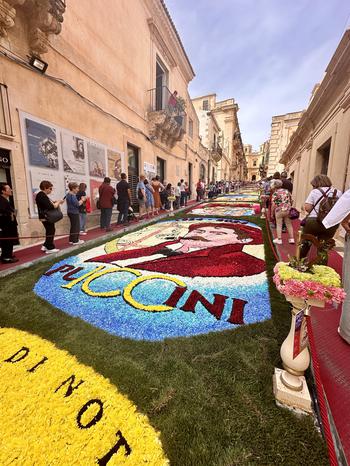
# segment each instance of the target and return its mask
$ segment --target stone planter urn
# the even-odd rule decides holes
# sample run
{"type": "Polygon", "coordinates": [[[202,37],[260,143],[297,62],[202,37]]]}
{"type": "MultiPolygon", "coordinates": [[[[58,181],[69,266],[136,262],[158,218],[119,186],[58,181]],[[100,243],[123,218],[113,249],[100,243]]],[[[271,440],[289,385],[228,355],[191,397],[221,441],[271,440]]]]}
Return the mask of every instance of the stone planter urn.
{"type": "Polygon", "coordinates": [[[275,368],[273,379],[274,394],[277,402],[288,407],[308,412],[312,412],[310,397],[304,374],[310,363],[307,334],[306,321],[311,306],[323,308],[327,302],[342,302],[345,297],[345,293],[341,286],[340,276],[331,267],[315,265],[303,272],[286,263],[281,262],[276,265],[274,270],[275,274],[273,280],[277,288],[292,305],[291,314],[291,327],[288,335],[282,344],[280,351],[283,369],[275,368]]]}

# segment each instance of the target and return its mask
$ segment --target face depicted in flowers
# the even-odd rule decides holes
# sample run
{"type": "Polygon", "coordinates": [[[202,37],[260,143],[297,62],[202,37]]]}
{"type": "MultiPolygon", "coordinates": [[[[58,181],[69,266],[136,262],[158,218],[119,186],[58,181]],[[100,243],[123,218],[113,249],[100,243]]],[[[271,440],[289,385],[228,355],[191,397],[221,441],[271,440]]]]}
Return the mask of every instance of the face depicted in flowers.
{"type": "Polygon", "coordinates": [[[194,224],[190,231],[179,240],[183,245],[182,250],[187,250],[191,248],[202,249],[221,246],[228,244],[246,243],[252,241],[249,238],[237,229],[232,226],[210,225],[203,226],[194,224]]]}

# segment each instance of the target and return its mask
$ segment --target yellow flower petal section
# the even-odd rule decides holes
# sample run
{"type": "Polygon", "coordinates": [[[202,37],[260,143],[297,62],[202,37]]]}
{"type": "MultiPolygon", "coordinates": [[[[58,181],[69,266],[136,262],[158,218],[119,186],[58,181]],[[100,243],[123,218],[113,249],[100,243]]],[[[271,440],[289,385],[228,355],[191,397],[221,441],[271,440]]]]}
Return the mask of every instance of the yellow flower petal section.
{"type": "Polygon", "coordinates": [[[53,344],[37,336],[13,328],[0,328],[0,402],[1,406],[0,451],[0,465],[80,465],[84,466],[95,465],[106,466],[125,465],[135,466],[146,465],[156,466],[170,464],[165,456],[157,433],[150,424],[147,417],[137,412],[136,407],[105,378],[97,373],[93,369],[78,362],[76,358],[64,351],[56,348],[53,344]]]}

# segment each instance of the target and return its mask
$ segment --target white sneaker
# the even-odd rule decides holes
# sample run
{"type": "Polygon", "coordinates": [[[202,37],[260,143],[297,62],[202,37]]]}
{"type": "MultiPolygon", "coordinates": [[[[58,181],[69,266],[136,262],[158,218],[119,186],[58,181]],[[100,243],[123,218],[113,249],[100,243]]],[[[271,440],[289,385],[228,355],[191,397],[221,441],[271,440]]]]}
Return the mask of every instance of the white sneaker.
{"type": "Polygon", "coordinates": [[[50,254],[59,252],[59,249],[55,248],[54,249],[46,250],[46,254],[50,254]]]}
{"type": "Polygon", "coordinates": [[[275,244],[282,244],[282,239],[276,238],[273,240],[274,245],[275,244]]]}
{"type": "Polygon", "coordinates": [[[80,235],[87,235],[87,232],[84,231],[80,231],[80,235]]]}
{"type": "Polygon", "coordinates": [[[78,242],[69,242],[69,244],[73,245],[77,245],[85,243],[85,241],[80,239],[79,240],[78,242]]]}
{"type": "Polygon", "coordinates": [[[46,252],[47,250],[47,249],[44,245],[41,247],[41,251],[46,252]]]}
{"type": "Polygon", "coordinates": [[[295,244],[295,240],[293,238],[288,240],[290,244],[295,244]]]}

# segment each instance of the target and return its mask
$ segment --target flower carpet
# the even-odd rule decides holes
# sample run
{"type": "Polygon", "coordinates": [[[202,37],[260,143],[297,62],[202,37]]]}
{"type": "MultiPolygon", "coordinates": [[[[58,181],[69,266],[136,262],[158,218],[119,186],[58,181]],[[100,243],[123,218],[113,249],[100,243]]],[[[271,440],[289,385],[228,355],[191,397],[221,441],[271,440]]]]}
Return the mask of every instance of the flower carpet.
{"type": "Polygon", "coordinates": [[[1,280],[3,302],[1,307],[0,352],[0,395],[3,417],[0,433],[0,464],[31,465],[154,465],[197,466],[239,464],[296,464],[300,461],[313,465],[326,464],[325,448],[314,429],[312,420],[297,418],[275,406],[272,394],[272,375],[279,349],[289,325],[289,310],[272,283],[274,261],[265,241],[265,225],[256,215],[256,194],[248,208],[231,195],[223,198],[231,204],[217,206],[217,201],[201,205],[202,214],[194,211],[168,218],[126,233],[96,247],[86,247],[76,253],[48,264],[41,264],[1,280]],[[250,214],[238,215],[236,209],[251,208],[250,214]],[[302,437],[306,450],[299,448],[302,437]]]}
{"type": "Polygon", "coordinates": [[[235,203],[232,205],[228,203],[211,202],[195,207],[186,213],[190,215],[219,216],[239,217],[259,215],[260,211],[260,204],[256,203],[235,203]]]}
{"type": "Polygon", "coordinates": [[[267,277],[265,270],[263,239],[260,227],[244,220],[209,218],[182,218],[177,220],[165,220],[126,235],[119,239],[57,263],[41,277],[33,290],[41,297],[66,312],[106,331],[119,336],[143,340],[162,340],[169,337],[189,336],[215,331],[228,330],[243,324],[250,324],[270,318],[270,308],[267,277]]]}

